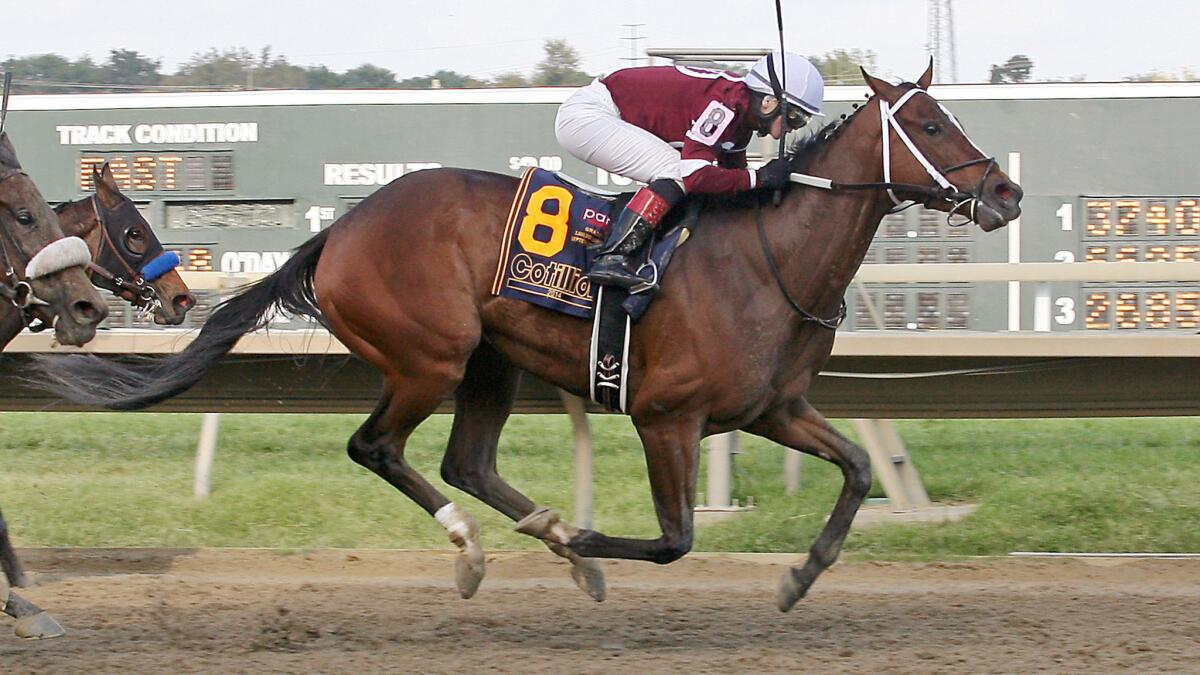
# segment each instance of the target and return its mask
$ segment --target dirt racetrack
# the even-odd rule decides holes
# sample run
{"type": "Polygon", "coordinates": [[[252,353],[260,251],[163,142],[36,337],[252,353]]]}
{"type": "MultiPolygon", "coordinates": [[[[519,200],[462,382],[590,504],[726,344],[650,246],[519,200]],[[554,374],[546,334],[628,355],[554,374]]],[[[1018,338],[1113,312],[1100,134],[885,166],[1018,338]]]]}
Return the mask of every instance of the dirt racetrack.
{"type": "Polygon", "coordinates": [[[22,553],[39,584],[22,594],[49,609],[68,629],[67,637],[25,642],[12,635],[10,620],[0,632],[0,672],[164,673],[195,672],[517,672],[521,673],[874,671],[878,672],[1193,671],[1200,666],[1200,561],[995,560],[961,563],[845,563],[834,566],[790,614],[780,614],[773,606],[774,586],[788,556],[695,554],[667,567],[625,562],[608,562],[609,598],[597,605],[571,584],[566,567],[549,553],[497,553],[488,557],[488,576],[475,599],[462,601],[453,587],[450,553],[328,550],[304,553],[239,550],[34,549],[22,553]]]}

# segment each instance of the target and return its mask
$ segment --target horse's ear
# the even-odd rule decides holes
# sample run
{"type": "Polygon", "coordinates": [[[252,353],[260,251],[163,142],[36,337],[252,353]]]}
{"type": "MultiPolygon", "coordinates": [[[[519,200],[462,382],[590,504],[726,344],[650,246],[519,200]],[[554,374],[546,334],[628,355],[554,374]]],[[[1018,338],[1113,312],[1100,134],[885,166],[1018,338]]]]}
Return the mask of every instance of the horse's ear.
{"type": "Polygon", "coordinates": [[[115,206],[119,204],[120,200],[120,191],[108,162],[105,162],[99,170],[93,168],[93,177],[96,190],[102,201],[107,206],[115,206]]]}
{"type": "Polygon", "coordinates": [[[933,59],[931,55],[928,66],[917,82],[917,86],[923,90],[928,90],[932,83],[933,75],[933,59]]]}
{"type": "Polygon", "coordinates": [[[864,80],[868,86],[876,95],[883,96],[893,88],[889,83],[874,77],[869,74],[865,69],[860,66],[860,70],[864,80]]]}
{"type": "Polygon", "coordinates": [[[0,134],[0,164],[9,168],[16,169],[21,169],[21,166],[17,158],[16,153],[7,132],[4,132],[0,134]]]}

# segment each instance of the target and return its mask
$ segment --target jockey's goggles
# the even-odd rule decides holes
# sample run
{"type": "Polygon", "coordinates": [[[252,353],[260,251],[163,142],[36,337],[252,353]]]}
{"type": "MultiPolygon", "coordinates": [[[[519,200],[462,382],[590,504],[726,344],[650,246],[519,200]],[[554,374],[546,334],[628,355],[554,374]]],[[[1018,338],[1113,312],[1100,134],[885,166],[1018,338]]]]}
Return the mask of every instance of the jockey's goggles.
{"type": "Polygon", "coordinates": [[[797,130],[802,128],[807,125],[812,116],[797,106],[789,105],[784,116],[784,120],[785,124],[789,130],[797,130]]]}

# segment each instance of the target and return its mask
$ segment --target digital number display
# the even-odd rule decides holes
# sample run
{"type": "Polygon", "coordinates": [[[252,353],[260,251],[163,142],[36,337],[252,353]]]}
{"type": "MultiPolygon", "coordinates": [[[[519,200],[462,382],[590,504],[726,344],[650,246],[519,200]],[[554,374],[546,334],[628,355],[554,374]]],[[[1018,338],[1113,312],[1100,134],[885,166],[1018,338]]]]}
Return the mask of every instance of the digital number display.
{"type": "Polygon", "coordinates": [[[217,228],[228,229],[293,229],[296,225],[294,203],[289,200],[255,201],[167,201],[165,211],[166,218],[164,226],[169,229],[217,228]]]}
{"type": "Polygon", "coordinates": [[[213,271],[213,259],[210,249],[198,247],[188,250],[187,255],[182,257],[185,262],[186,268],[189,271],[209,272],[213,271]]]}
{"type": "Polygon", "coordinates": [[[207,152],[86,153],[81,156],[77,168],[78,183],[80,191],[94,191],[93,169],[98,169],[107,161],[120,190],[129,193],[165,192],[221,192],[234,190],[233,158],[231,150],[207,152]]]}
{"type": "MultiPolygon", "coordinates": [[[[1180,245],[1191,243],[1200,244],[1200,197],[1158,198],[1089,198],[1085,200],[1085,236],[1087,249],[1098,248],[1091,242],[1102,239],[1113,241],[1114,245],[1103,247],[1109,253],[1124,249],[1126,255],[1141,255],[1147,245],[1130,243],[1122,247],[1115,243],[1139,239],[1152,239],[1154,244],[1165,245],[1176,242],[1180,245]]],[[[1147,260],[1140,256],[1126,259],[1147,260]]]]}
{"type": "Polygon", "coordinates": [[[1195,329],[1200,326],[1200,292],[1175,290],[1098,290],[1086,289],[1084,293],[1086,300],[1085,327],[1090,330],[1195,329]]]}
{"type": "Polygon", "coordinates": [[[965,330],[969,328],[970,312],[970,298],[968,290],[929,290],[899,289],[882,292],[864,292],[860,289],[854,296],[852,304],[853,330],[965,330]],[[876,323],[877,316],[882,325],[876,323]]]}
{"type": "MultiPolygon", "coordinates": [[[[1200,262],[1200,197],[1182,196],[1178,197],[1108,197],[1084,198],[1085,227],[1081,243],[1083,260],[1089,262],[1200,262]]],[[[1084,324],[1088,330],[1139,330],[1194,329],[1200,326],[1200,293],[1187,284],[1160,284],[1154,288],[1130,288],[1128,284],[1089,285],[1080,292],[1085,307],[1084,324]]]]}

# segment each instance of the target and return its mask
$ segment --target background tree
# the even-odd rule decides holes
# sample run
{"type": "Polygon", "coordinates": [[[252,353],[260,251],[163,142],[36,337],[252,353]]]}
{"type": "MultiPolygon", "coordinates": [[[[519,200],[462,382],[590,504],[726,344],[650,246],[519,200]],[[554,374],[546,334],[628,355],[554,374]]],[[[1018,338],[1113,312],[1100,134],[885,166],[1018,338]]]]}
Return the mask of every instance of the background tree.
{"type": "Polygon", "coordinates": [[[0,64],[3,69],[12,72],[15,82],[13,88],[14,94],[76,93],[87,88],[64,86],[60,83],[96,83],[104,82],[98,67],[87,55],[73,61],[57,54],[41,54],[22,57],[11,57],[0,64]]]}
{"type": "Polygon", "coordinates": [[[170,83],[176,85],[188,85],[200,87],[214,87],[234,89],[254,86],[252,72],[257,62],[256,58],[245,48],[233,48],[220,51],[211,49],[206,52],[195,54],[179,68],[178,72],[170,78],[170,83]]]}
{"type": "Polygon", "coordinates": [[[1185,81],[1195,81],[1199,79],[1196,72],[1190,68],[1184,67],[1179,75],[1173,73],[1154,70],[1147,73],[1126,76],[1123,81],[1138,82],[1162,82],[1185,81]]]}
{"type": "Polygon", "coordinates": [[[547,40],[544,44],[545,58],[537,64],[532,82],[536,86],[551,86],[584,85],[590,83],[593,78],[579,69],[580,56],[577,51],[564,40],[547,40]]]}
{"type": "Polygon", "coordinates": [[[514,71],[496,76],[491,81],[490,86],[496,87],[513,88],[526,87],[530,86],[529,82],[525,76],[519,72],[514,71]]]}
{"type": "Polygon", "coordinates": [[[436,88],[478,88],[488,86],[487,82],[450,70],[437,70],[431,75],[409,78],[400,81],[396,86],[401,88],[422,89],[434,88],[436,82],[436,88]]]}
{"type": "Polygon", "coordinates": [[[821,73],[827,84],[864,84],[860,68],[865,68],[870,71],[875,69],[876,63],[876,55],[872,50],[852,49],[835,49],[822,56],[813,56],[808,58],[821,73]]]}
{"type": "Polygon", "coordinates": [[[395,75],[391,70],[367,63],[347,71],[342,76],[342,88],[393,88],[397,86],[395,75]]]}
{"type": "Polygon", "coordinates": [[[307,83],[307,73],[303,68],[290,64],[284,56],[272,56],[271,47],[266,45],[261,51],[257,62],[251,71],[253,88],[284,89],[300,89],[305,87],[307,83]]]}
{"type": "Polygon", "coordinates": [[[104,83],[133,86],[142,85],[157,85],[162,81],[161,60],[154,60],[142,55],[136,51],[124,49],[114,49],[109,52],[109,57],[106,63],[100,67],[98,72],[104,83]]]}
{"type": "Polygon", "coordinates": [[[335,89],[343,86],[343,79],[342,75],[332,71],[324,65],[312,66],[304,68],[305,82],[304,88],[311,89],[335,89]]]}
{"type": "Polygon", "coordinates": [[[991,84],[1007,83],[1018,83],[1028,81],[1034,66],[1033,62],[1027,55],[1018,54],[1011,57],[1002,65],[993,64],[990,68],[989,80],[991,84]]]}

